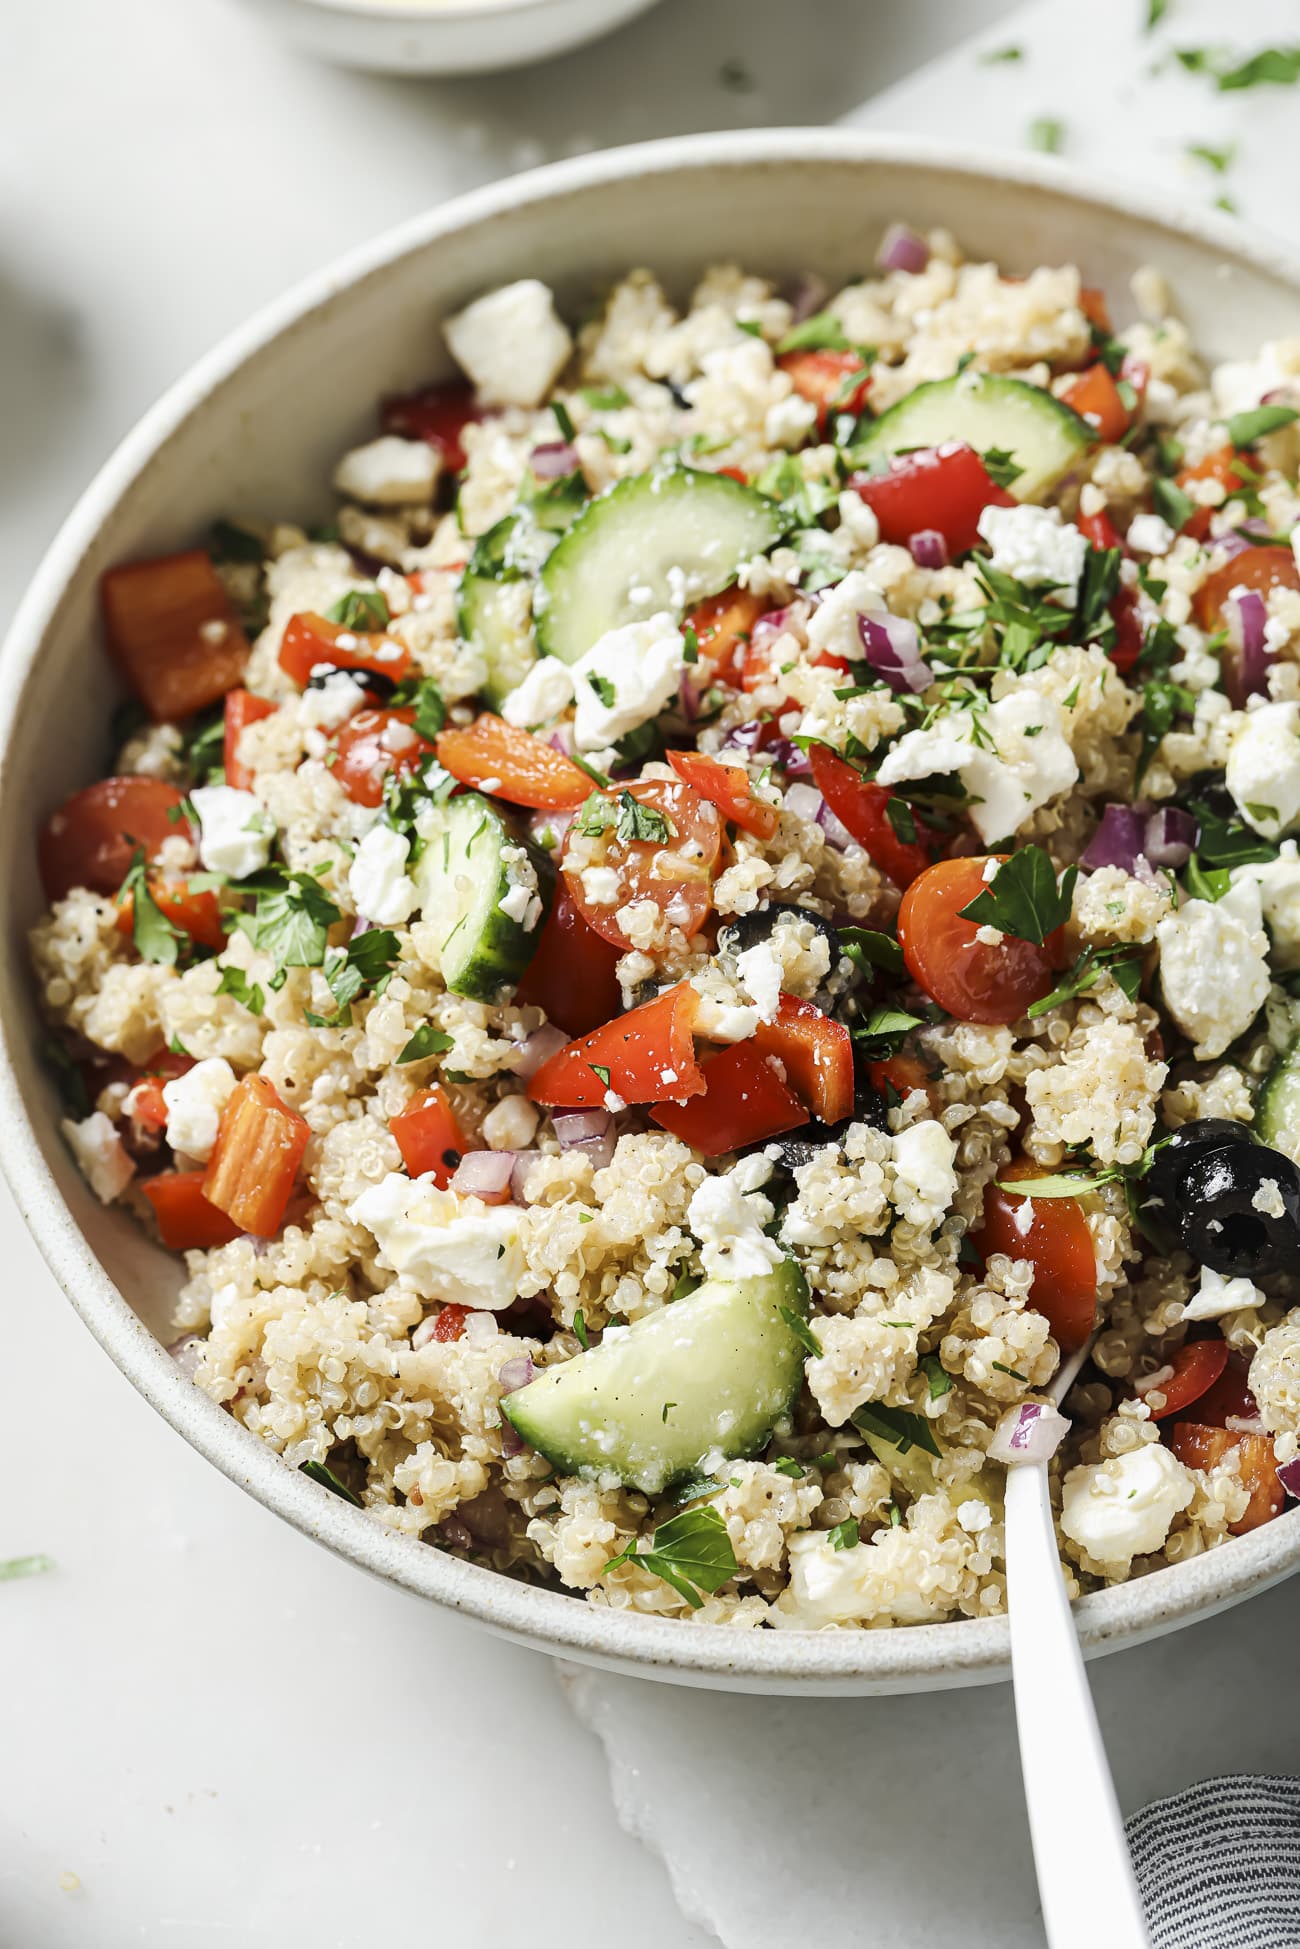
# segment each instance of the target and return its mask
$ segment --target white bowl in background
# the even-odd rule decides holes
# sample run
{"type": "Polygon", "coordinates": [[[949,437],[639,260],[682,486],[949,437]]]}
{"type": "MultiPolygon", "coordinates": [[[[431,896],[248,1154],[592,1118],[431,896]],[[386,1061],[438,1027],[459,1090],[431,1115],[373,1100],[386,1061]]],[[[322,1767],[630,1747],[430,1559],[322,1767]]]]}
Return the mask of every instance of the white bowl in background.
{"type": "Polygon", "coordinates": [[[390,74],[451,75],[487,72],[526,66],[599,38],[654,5],[657,0],[373,0],[245,0],[297,45],[332,62],[390,74]]]}
{"type": "MultiPolygon", "coordinates": [[[[1211,358],[1246,355],[1264,339],[1293,333],[1300,310],[1300,257],[1213,214],[1185,215],[1143,194],[1101,190],[1048,160],[990,160],[907,139],[848,131],[779,130],[675,139],[557,164],[451,202],[354,253],[265,311],[210,354],[143,419],[92,483],[47,554],[0,654],[0,872],[9,891],[0,978],[0,1156],[20,1207],[56,1277],[117,1366],[183,1436],[266,1505],[356,1565],[535,1647],[645,1676],[762,1692],[859,1694],[979,1683],[1008,1676],[1006,1620],[825,1633],[747,1631],[632,1615],[514,1580],[388,1530],[292,1470],[181,1375],[163,1349],[180,1268],[126,1214],[98,1206],[59,1139],[57,1097],[44,1070],[23,935],[43,906],[35,865],[34,831],[55,804],[109,763],[114,677],[97,644],[96,578],[109,564],[190,544],[221,511],[311,519],[327,512],[330,469],[339,452],[371,433],[378,395],[410,387],[448,368],[436,321],[484,289],[527,274],[546,278],[571,316],[582,313],[596,288],[630,265],[649,264],[680,294],[703,267],[722,258],[782,277],[813,267],[843,281],[866,267],[887,221],[950,225],[973,253],[993,255],[1015,271],[1072,259],[1110,293],[1121,321],[1131,272],[1149,261],[1163,268],[1200,346],[1211,358]]],[[[1088,1654],[1134,1644],[1222,1609],[1300,1569],[1300,1509],[1216,1551],[1080,1600],[1076,1615],[1088,1654]]]]}

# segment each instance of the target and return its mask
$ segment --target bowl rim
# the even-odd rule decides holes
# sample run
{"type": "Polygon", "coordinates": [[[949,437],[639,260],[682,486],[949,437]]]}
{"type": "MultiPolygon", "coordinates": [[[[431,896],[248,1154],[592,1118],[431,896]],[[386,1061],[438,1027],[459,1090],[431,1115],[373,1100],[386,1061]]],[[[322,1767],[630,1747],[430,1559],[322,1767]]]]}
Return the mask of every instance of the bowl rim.
{"type": "MultiPolygon", "coordinates": [[[[425,26],[435,23],[460,24],[477,19],[498,21],[512,14],[532,13],[562,4],[562,0],[448,0],[409,0],[405,5],[399,0],[300,0],[300,4],[325,12],[392,25],[425,26]]],[[[600,0],[607,8],[612,0],[600,0]]]]}
{"type": "MultiPolygon", "coordinates": [[[[295,1527],[375,1575],[542,1650],[678,1681],[780,1690],[859,1692],[941,1688],[1009,1676],[1009,1637],[1006,1616],[870,1630],[749,1631],[726,1625],[696,1625],[617,1610],[466,1562],[388,1528],[310,1483],[184,1377],[102,1268],[48,1170],[12,1057],[15,1023],[0,1019],[0,1160],[24,1220],[67,1297],[118,1368],[169,1424],[222,1472],[295,1527]]],[[[21,698],[47,630],[105,519],[171,433],[258,349],[368,275],[445,235],[485,223],[500,213],[637,176],[669,178],[703,169],[840,162],[914,167],[1051,192],[1139,221],[1300,287],[1300,252],[1213,211],[1186,213],[1172,197],[1097,183],[1050,157],[1007,158],[926,138],[843,129],[786,128],[671,137],[556,162],[458,196],[354,248],[258,310],[176,380],[111,453],[63,523],[35,572],[0,650],[0,807],[4,802],[21,698]]],[[[1074,1610],[1085,1655],[1136,1644],[1175,1625],[1204,1618],[1300,1569],[1300,1512],[1292,1512],[1231,1545],[1080,1599],[1074,1610]]]]}

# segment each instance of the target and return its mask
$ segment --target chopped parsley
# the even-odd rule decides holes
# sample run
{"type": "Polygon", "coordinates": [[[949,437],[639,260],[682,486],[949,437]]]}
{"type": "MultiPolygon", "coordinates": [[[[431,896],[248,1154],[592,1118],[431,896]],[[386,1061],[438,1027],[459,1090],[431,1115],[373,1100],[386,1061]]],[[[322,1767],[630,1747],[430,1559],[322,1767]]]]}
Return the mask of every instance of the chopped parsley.
{"type": "Polygon", "coordinates": [[[399,1064],[426,1060],[436,1055],[442,1054],[454,1047],[454,1038],[430,1023],[424,1023],[417,1028],[397,1058],[399,1064]]]}
{"type": "Polygon", "coordinates": [[[1147,0],[1144,30],[1148,34],[1154,31],[1169,10],[1171,0],[1147,0]]]}
{"type": "Polygon", "coordinates": [[[250,982],[246,973],[237,967],[228,966],[221,969],[217,994],[229,994],[255,1016],[263,1014],[265,1000],[262,988],[256,983],[250,982]]]}
{"type": "Polygon", "coordinates": [[[432,743],[444,727],[446,719],[446,705],[437,682],[429,677],[405,678],[395,688],[390,702],[393,708],[414,708],[412,727],[419,736],[432,743]]]}
{"type": "Polygon", "coordinates": [[[702,1607],[704,1593],[712,1594],[738,1573],[738,1565],[723,1517],[716,1507],[709,1505],[684,1510],[656,1527],[649,1548],[640,1549],[632,1545],[605,1563],[602,1576],[626,1562],[633,1562],[670,1585],[694,1610],[702,1607]]]}
{"type": "Polygon", "coordinates": [[[388,603],[382,592],[377,589],[349,591],[326,611],[326,619],[350,631],[365,633],[385,631],[391,619],[388,603]]]}
{"type": "MultiPolygon", "coordinates": [[[[199,713],[188,724],[183,735],[180,758],[195,785],[224,781],[224,752],[225,730],[224,702],[210,710],[199,713]]],[[[188,804],[181,816],[191,816],[188,804]]]]}
{"type": "Polygon", "coordinates": [[[929,1390],[929,1396],[932,1401],[942,1399],[952,1390],[953,1383],[951,1377],[943,1367],[938,1355],[932,1353],[922,1357],[920,1363],[921,1368],[927,1379],[929,1390]]]}
{"type": "Polygon", "coordinates": [[[587,1065],[597,1077],[607,1092],[611,1086],[611,1072],[608,1066],[596,1064],[587,1065]]]}
{"type": "Polygon", "coordinates": [[[583,1312],[580,1308],[575,1314],[573,1325],[573,1332],[583,1350],[589,1350],[591,1343],[583,1312]]]}
{"type": "Polygon", "coordinates": [[[1028,1377],[1021,1372],[1002,1362],[995,1361],[991,1363],[994,1370],[999,1371],[1028,1385],[1028,1377]]]}
{"type": "Polygon", "coordinates": [[[594,411],[610,411],[619,410],[626,407],[631,403],[628,394],[620,387],[616,385],[603,388],[591,387],[581,389],[579,395],[587,406],[594,411]]]}
{"type": "Polygon", "coordinates": [[[775,1471],[792,1479],[803,1479],[805,1472],[804,1467],[795,1458],[788,1456],[780,1456],[772,1465],[775,1471]]]}
{"type": "Polygon", "coordinates": [[[877,1402],[856,1409],[851,1418],[860,1431],[884,1440],[904,1453],[917,1446],[938,1459],[941,1451],[925,1417],[913,1411],[889,1407],[877,1402]]]}
{"type": "Polygon", "coordinates": [[[576,439],[576,429],[570,413],[564,403],[558,398],[552,401],[552,411],[562,440],[570,444],[576,439]]]}
{"type": "Polygon", "coordinates": [[[1023,474],[1024,470],[1015,460],[1011,451],[997,448],[990,448],[982,453],[981,457],[985,470],[996,485],[1005,489],[1023,474]]]}
{"type": "Polygon", "coordinates": [[[873,1011],[864,1024],[850,1030],[853,1041],[867,1058],[873,1060],[885,1060],[896,1053],[910,1032],[921,1025],[924,1019],[897,1008],[883,1006],[873,1011]]]}
{"type": "Polygon", "coordinates": [[[299,1464],[300,1471],[317,1483],[352,1505],[359,1508],[364,1506],[360,1497],[344,1483],[338,1477],[328,1466],[314,1459],[310,1459],[299,1464]]]}
{"type": "Polygon", "coordinates": [[[570,754],[570,759],[582,771],[601,789],[606,790],[610,789],[610,779],[575,751],[570,754]]]}
{"type": "Polygon", "coordinates": [[[1065,125],[1060,119],[1045,116],[1034,119],[1029,126],[1026,139],[1031,148],[1044,153],[1056,154],[1062,150],[1065,136],[1065,125]]]}
{"type": "Polygon", "coordinates": [[[226,519],[217,519],[209,530],[208,551],[215,562],[229,563],[260,564],[265,554],[264,544],[258,535],[226,519]]]}
{"type": "Polygon", "coordinates": [[[835,1526],[827,1533],[833,1547],[837,1551],[854,1547],[861,1541],[858,1522],[850,1516],[835,1526]]]}
{"type": "Polygon", "coordinates": [[[234,914],[232,922],[247,934],[255,947],[270,954],[277,964],[269,983],[272,990],[282,988],[289,968],[321,966],[325,960],[329,927],[341,918],[340,911],[313,874],[302,869],[289,871],[272,866],[241,881],[241,890],[253,893],[257,901],[253,913],[234,914]]]}
{"type": "Polygon", "coordinates": [[[114,900],[119,906],[129,897],[132,904],[132,944],[144,961],[173,967],[178,959],[182,941],[188,942],[188,937],[170,921],[155,900],[148,886],[144,847],[137,846],[126,874],[114,900]]]}
{"type": "Polygon", "coordinates": [[[1236,155],[1236,144],[1232,143],[1222,148],[1215,148],[1209,145],[1192,143],[1185,146],[1189,157],[1201,162],[1217,173],[1223,174],[1231,167],[1236,155]]]}
{"type": "Polygon", "coordinates": [[[1156,512],[1176,531],[1181,531],[1196,511],[1196,504],[1190,495],[1174,481],[1163,476],[1156,476],[1152,482],[1152,498],[1156,512]]]}
{"type": "Polygon", "coordinates": [[[1020,939],[1040,944],[1069,917],[1077,867],[1069,866],[1058,885],[1056,868],[1044,849],[1032,843],[1014,853],[999,866],[992,880],[976,898],[960,911],[961,917],[1020,939]]]}
{"type": "Polygon", "coordinates": [[[619,793],[616,817],[616,839],[622,843],[641,841],[663,844],[671,837],[669,823],[665,815],[654,807],[640,803],[627,789],[619,793]]]}
{"type": "Polygon", "coordinates": [[[385,991],[400,953],[398,938],[393,929],[373,927],[354,937],[345,948],[330,950],[324,962],[325,979],[336,1004],[335,1012],[326,1018],[304,1010],[307,1023],[317,1027],[341,1027],[351,1023],[351,1004],[365,993],[378,997],[385,991]]]}
{"type": "Polygon", "coordinates": [[[1223,91],[1238,91],[1265,84],[1291,86],[1300,80],[1300,45],[1287,47],[1266,48],[1237,65],[1227,68],[1218,68],[1216,75],[1218,90],[1223,91]]]}
{"type": "Polygon", "coordinates": [[[902,979],[905,971],[901,946],[893,936],[876,930],[848,926],[838,929],[838,937],[843,953],[861,973],[868,974],[877,969],[897,979],[902,979]]]}
{"type": "Polygon", "coordinates": [[[1180,712],[1190,714],[1195,708],[1195,694],[1165,677],[1157,677],[1143,685],[1143,700],[1141,717],[1142,741],[1135,782],[1140,783],[1161,741],[1180,712]]]}
{"type": "Polygon", "coordinates": [[[1137,998],[1142,973],[1142,955],[1122,944],[1105,949],[1087,948],[1057,986],[1049,994],[1030,1004],[1027,1013],[1033,1019],[1090,989],[1108,972],[1131,1002],[1137,998]]]}
{"type": "Polygon", "coordinates": [[[811,316],[795,326],[782,338],[777,347],[777,354],[781,355],[800,350],[825,350],[842,351],[850,349],[850,344],[837,318],[831,312],[825,311],[811,316]]]}
{"type": "Polygon", "coordinates": [[[45,1554],[38,1553],[0,1561],[0,1581],[16,1580],[53,1571],[56,1567],[54,1559],[45,1554]]]}

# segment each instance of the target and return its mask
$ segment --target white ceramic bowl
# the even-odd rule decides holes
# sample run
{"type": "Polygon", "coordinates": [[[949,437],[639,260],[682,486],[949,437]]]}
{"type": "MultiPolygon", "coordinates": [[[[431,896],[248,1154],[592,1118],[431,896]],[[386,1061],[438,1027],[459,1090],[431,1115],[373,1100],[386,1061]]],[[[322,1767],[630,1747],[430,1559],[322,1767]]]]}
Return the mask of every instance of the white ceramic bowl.
{"type": "MultiPolygon", "coordinates": [[[[110,563],[187,544],[222,510],[308,518],[325,514],[331,462],[372,427],[376,396],[425,380],[445,365],[436,320],[497,282],[532,273],[550,281],[573,316],[602,281],[631,264],[651,264],[677,289],[718,258],[784,276],[812,266],[843,280],[867,266],[883,225],[893,218],[952,227],[973,253],[990,253],[1013,270],[1073,259],[1123,307],[1131,272],[1148,261],[1163,267],[1200,345],[1212,357],[1239,355],[1294,329],[1300,302],[1300,259],[1215,216],[1187,219],[1142,197],[1099,192],[1051,162],[991,162],[900,139],[834,131],[780,131],[679,139],[560,164],[468,196],[390,234],[317,277],[228,339],[155,407],[102,470],[54,543],[18,615],[0,661],[0,864],[10,894],[0,976],[0,1149],[19,1204],[58,1280],[117,1365],[181,1434],[263,1503],[359,1566],[534,1646],[644,1675],[748,1690],[861,1693],[978,1683],[1007,1675],[1007,1629],[1000,1618],[875,1632],[745,1632],[627,1615],[500,1576],[388,1531],[292,1470],[182,1377],[162,1348],[179,1268],[123,1214],[97,1206],[58,1138],[59,1104],[43,1070],[22,935],[42,906],[32,846],[36,825],[68,791],[98,775],[108,760],[114,681],[96,642],[96,577],[110,563]]],[[[1081,1601],[1078,1624],[1089,1653],[1133,1644],[1236,1602],[1300,1568],[1300,1510],[1220,1550],[1081,1601]]]]}
{"type": "Polygon", "coordinates": [[[478,73],[520,67],[554,56],[598,38],[655,4],[657,0],[444,0],[279,0],[244,0],[296,44],[333,62],[383,73],[437,75],[478,73]]]}

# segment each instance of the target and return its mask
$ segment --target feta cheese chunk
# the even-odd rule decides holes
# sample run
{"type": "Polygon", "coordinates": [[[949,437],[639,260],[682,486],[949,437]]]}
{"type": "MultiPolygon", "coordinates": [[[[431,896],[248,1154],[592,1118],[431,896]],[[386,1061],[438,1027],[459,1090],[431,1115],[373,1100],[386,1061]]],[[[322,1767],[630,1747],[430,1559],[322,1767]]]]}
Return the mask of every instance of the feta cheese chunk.
{"type": "Polygon", "coordinates": [[[527,729],[550,723],[566,711],[573,699],[574,683],[572,669],[557,658],[544,655],[534,663],[522,681],[505,696],[501,708],[501,715],[510,724],[527,729]]]}
{"type": "Polygon", "coordinates": [[[1252,1023],[1269,993],[1268,941],[1263,929],[1260,889],[1256,880],[1242,879],[1217,902],[1189,899],[1159,921],[1156,932],[1160,955],[1160,979],[1165,1001],[1176,1023],[1194,1043],[1194,1055],[1201,1062],[1221,1055],[1252,1023]]]}
{"type": "Polygon", "coordinates": [[[135,1173],[135,1166],[110,1118],[99,1110],[83,1120],[62,1119],[60,1129],[83,1176],[100,1203],[110,1204],[123,1192],[135,1173]]]}
{"type": "Polygon", "coordinates": [[[803,1629],[881,1620],[899,1624],[918,1624],[944,1617],[949,1603],[930,1563],[930,1540],[901,1525],[880,1531],[871,1541],[837,1550],[828,1533],[811,1531],[794,1534],[789,1539],[790,1578],[772,1616],[772,1623],[803,1629]]]}
{"type": "Polygon", "coordinates": [[[727,1174],[707,1177],[692,1194],[686,1221],[702,1248],[702,1265],[707,1276],[733,1280],[767,1276],[783,1258],[781,1247],[765,1235],[762,1227],[772,1219],[773,1205],[752,1189],[752,1177],[741,1163],[727,1174]]]}
{"type": "Polygon", "coordinates": [[[773,1023],[779,1010],[784,970],[770,942],[764,941],[740,953],[736,960],[737,974],[744,990],[757,1011],[758,1019],[765,1023],[773,1023]]]}
{"type": "Polygon", "coordinates": [[[197,1161],[207,1162],[215,1142],[221,1115],[236,1084],[234,1072],[222,1057],[203,1059],[187,1072],[164,1083],[162,1092],[167,1111],[167,1140],[173,1149],[197,1161]]]}
{"type": "Polygon", "coordinates": [[[423,1298],[458,1304],[474,1310],[500,1312],[513,1303],[525,1270],[525,1259],[521,1238],[523,1214],[516,1206],[487,1207],[477,1198],[462,1198],[452,1191],[440,1190],[431,1174],[412,1180],[399,1173],[391,1173],[361,1194],[348,1211],[349,1220],[365,1226],[377,1240],[382,1261],[423,1298]]]}
{"type": "Polygon", "coordinates": [[[392,926],[401,924],[411,916],[417,904],[417,888],[405,871],[410,852],[410,839],[385,825],[375,825],[361,840],[348,873],[349,890],[358,914],[379,925],[392,926]]]}
{"type": "Polygon", "coordinates": [[[1256,359],[1225,362],[1214,368],[1211,375],[1211,391],[1217,417],[1224,420],[1258,406],[1268,394],[1295,387],[1300,379],[1300,338],[1264,342],[1256,359]]]}
{"type": "Polygon", "coordinates": [[[1244,879],[1254,880],[1260,890],[1263,918],[1271,938],[1271,963],[1277,972],[1288,972],[1300,968],[1300,851],[1294,838],[1283,842],[1277,858],[1266,862],[1253,862],[1232,870],[1233,885],[1244,879]]]}
{"type": "Polygon", "coordinates": [[[1163,556],[1169,552],[1176,538],[1174,530],[1162,517],[1153,513],[1140,513],[1131,520],[1125,539],[1129,548],[1135,552],[1155,556],[1163,556]]]}
{"type": "Polygon", "coordinates": [[[223,785],[195,787],[189,795],[200,824],[199,854],[204,869],[221,874],[238,881],[267,865],[273,836],[273,824],[252,793],[223,785]]]}
{"type": "Polygon", "coordinates": [[[1242,818],[1265,838],[1277,839],[1300,823],[1300,702],[1269,702],[1248,710],[1230,745],[1224,780],[1242,818]]]}
{"type": "Polygon", "coordinates": [[[1209,1266],[1202,1266],[1199,1290],[1183,1308],[1183,1320],[1190,1321],[1217,1319],[1236,1311],[1256,1308],[1263,1304],[1265,1296],[1247,1277],[1226,1278],[1209,1266]]]}
{"type": "Polygon", "coordinates": [[[572,667],[577,703],[574,740],[580,752],[602,751],[665,709],[677,693],[684,662],[685,643],[673,615],[661,611],[645,621],[631,623],[605,633],[572,667]]]}
{"type": "Polygon", "coordinates": [[[1088,542],[1076,526],[1062,521],[1058,509],[1025,504],[1006,508],[989,505],[981,511],[977,525],[979,534],[992,546],[991,565],[1029,587],[1053,587],[1067,591],[1073,603],[1088,551],[1088,542]]]}
{"type": "Polygon", "coordinates": [[[937,1120],[927,1119],[899,1131],[893,1141],[895,1183],[892,1202],[907,1224],[933,1226],[952,1204],[958,1186],[954,1165],[956,1148],[953,1140],[937,1120]]]}
{"type": "Polygon", "coordinates": [[[1165,1445],[1155,1441],[1098,1464],[1075,1467],[1064,1478],[1061,1530],[1095,1560],[1108,1566],[1128,1566],[1134,1556],[1151,1554],[1163,1547],[1175,1518],[1191,1501],[1195,1488],[1189,1473],[1165,1445]]]}
{"type": "Polygon", "coordinates": [[[891,748],[876,774],[883,785],[956,772],[973,801],[968,814],[986,845],[1011,837],[1034,812],[1074,784],[1080,771],[1063,731],[1060,711],[1055,701],[1024,682],[979,714],[981,744],[974,743],[975,719],[970,711],[951,711],[941,715],[931,727],[908,732],[891,748]]]}
{"type": "Polygon", "coordinates": [[[427,442],[387,434],[346,453],[335,469],[332,485],[343,496],[375,506],[424,505],[432,500],[443,462],[439,451],[427,442]]]}
{"type": "Polygon", "coordinates": [[[365,705],[366,693],[364,686],[351,672],[332,669],[322,682],[305,689],[298,703],[300,721],[305,726],[329,731],[336,729],[365,705]]]}
{"type": "Polygon", "coordinates": [[[537,279],[525,279],[499,288],[478,299],[444,323],[444,335],[453,357],[474,385],[481,401],[489,405],[535,408],[543,402],[573,351],[571,336],[557,315],[551,290],[537,279]]]}

